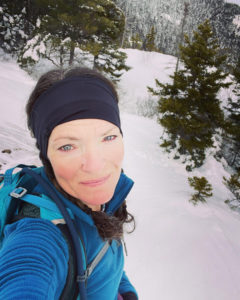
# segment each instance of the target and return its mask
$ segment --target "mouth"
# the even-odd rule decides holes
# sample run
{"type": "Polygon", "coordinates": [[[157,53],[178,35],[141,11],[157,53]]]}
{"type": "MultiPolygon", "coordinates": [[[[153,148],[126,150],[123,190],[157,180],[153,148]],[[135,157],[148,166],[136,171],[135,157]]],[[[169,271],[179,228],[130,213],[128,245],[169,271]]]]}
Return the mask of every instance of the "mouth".
{"type": "Polygon", "coordinates": [[[109,179],[110,175],[107,175],[107,176],[97,179],[85,181],[82,181],[79,183],[85,186],[93,187],[98,186],[103,184],[109,179]]]}

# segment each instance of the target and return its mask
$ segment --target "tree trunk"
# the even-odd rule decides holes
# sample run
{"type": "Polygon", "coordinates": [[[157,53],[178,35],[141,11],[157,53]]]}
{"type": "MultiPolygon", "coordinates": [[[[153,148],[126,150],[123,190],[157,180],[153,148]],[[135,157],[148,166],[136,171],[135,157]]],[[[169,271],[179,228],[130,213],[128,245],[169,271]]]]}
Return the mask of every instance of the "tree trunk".
{"type": "Polygon", "coordinates": [[[61,46],[60,49],[60,66],[63,67],[63,52],[64,54],[63,46],[61,46]]]}
{"type": "Polygon", "coordinates": [[[31,2],[32,1],[28,0],[26,2],[26,17],[24,19],[24,31],[28,36],[30,33],[29,22],[30,22],[32,14],[33,14],[31,3],[31,2]]]}
{"type": "Polygon", "coordinates": [[[121,48],[124,48],[124,43],[126,36],[127,21],[126,16],[125,17],[125,21],[124,30],[122,35],[120,45],[121,43],[121,48]]]}
{"type": "MultiPolygon", "coordinates": [[[[183,39],[184,27],[188,13],[189,3],[185,2],[184,5],[184,13],[182,21],[181,31],[180,36],[180,40],[178,44],[178,48],[181,43],[182,45],[183,39]]],[[[175,72],[177,72],[179,67],[179,61],[180,59],[179,54],[179,49],[177,52],[177,61],[176,65],[175,72]]]]}
{"type": "Polygon", "coordinates": [[[230,166],[234,166],[236,159],[238,155],[238,151],[237,153],[236,151],[233,159],[230,165],[230,166]]]}
{"type": "Polygon", "coordinates": [[[74,53],[75,47],[74,43],[71,43],[70,54],[69,65],[70,67],[73,63],[74,57],[74,53]]]}
{"type": "Polygon", "coordinates": [[[93,65],[93,69],[97,70],[95,69],[97,69],[97,62],[96,62],[98,58],[98,55],[94,55],[93,65]]]}

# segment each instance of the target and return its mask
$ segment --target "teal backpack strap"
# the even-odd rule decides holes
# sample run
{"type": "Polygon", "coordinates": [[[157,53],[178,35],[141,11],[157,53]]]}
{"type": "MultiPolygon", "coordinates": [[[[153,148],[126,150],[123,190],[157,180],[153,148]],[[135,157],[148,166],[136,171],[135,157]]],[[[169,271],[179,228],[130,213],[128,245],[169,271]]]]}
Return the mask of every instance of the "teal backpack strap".
{"type": "Polygon", "coordinates": [[[78,286],[76,282],[77,270],[76,265],[77,267],[76,257],[73,252],[74,248],[70,233],[66,224],[58,224],[57,227],[61,230],[62,234],[65,239],[68,246],[69,255],[68,268],[68,272],[66,282],[59,300],[68,300],[66,299],[76,300],[78,297],[79,291],[78,286]]]}
{"type": "Polygon", "coordinates": [[[4,233],[3,235],[5,225],[12,219],[19,205],[19,201],[18,200],[11,197],[10,194],[15,187],[19,185],[23,178],[21,171],[17,172],[18,173],[14,172],[16,168],[20,168],[24,166],[25,165],[17,165],[19,166],[6,170],[5,174],[1,174],[0,195],[0,249],[1,247],[4,236],[4,233]]]}

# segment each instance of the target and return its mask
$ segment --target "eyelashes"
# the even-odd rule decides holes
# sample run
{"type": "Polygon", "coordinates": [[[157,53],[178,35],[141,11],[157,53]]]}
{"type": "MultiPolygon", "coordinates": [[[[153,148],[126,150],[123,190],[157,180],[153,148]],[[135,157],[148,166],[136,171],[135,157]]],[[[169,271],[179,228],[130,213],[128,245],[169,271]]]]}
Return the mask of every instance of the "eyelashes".
{"type": "MultiPolygon", "coordinates": [[[[65,144],[67,145],[64,145],[58,148],[58,150],[64,152],[68,152],[74,149],[74,146],[70,144],[65,144]]],[[[111,135],[107,136],[103,138],[103,142],[110,142],[115,140],[118,136],[119,135],[111,135]]]]}
{"type": "Polygon", "coordinates": [[[69,144],[65,145],[64,145],[58,148],[58,150],[65,152],[67,152],[73,149],[73,146],[69,144]]]}
{"type": "Polygon", "coordinates": [[[104,141],[108,142],[111,141],[115,140],[117,137],[117,135],[108,135],[110,136],[106,136],[104,139],[104,141]]]}

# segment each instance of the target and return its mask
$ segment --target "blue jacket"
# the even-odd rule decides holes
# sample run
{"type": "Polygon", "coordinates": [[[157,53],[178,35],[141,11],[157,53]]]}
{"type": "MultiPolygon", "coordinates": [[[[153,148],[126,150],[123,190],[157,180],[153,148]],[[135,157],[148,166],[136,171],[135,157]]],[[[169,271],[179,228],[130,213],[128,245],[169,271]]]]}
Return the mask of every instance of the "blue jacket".
{"type": "MultiPolygon", "coordinates": [[[[59,299],[66,281],[68,266],[68,260],[69,256],[67,243],[63,237],[61,232],[51,221],[44,218],[44,209],[41,213],[41,219],[26,218],[5,227],[5,236],[3,246],[0,253],[0,299],[8,300],[13,299],[24,299],[48,300],[59,299]]],[[[118,293],[123,294],[127,292],[132,292],[136,294],[136,291],[129,281],[123,269],[124,261],[123,246],[116,241],[113,241],[107,252],[96,267],[88,280],[87,287],[87,294],[88,300],[116,300],[118,293]]],[[[74,216],[77,225],[82,235],[84,243],[86,249],[87,261],[91,262],[103,246],[104,243],[100,237],[91,216],[82,211],[79,207],[75,205],[65,198],[65,204],[71,211],[74,216]]],[[[111,215],[118,209],[131,189],[133,184],[132,180],[122,173],[121,175],[113,197],[106,205],[105,212],[111,215]]],[[[41,194],[41,188],[38,184],[34,191],[41,194]]],[[[46,179],[46,175],[43,168],[41,175],[46,179]]],[[[52,219],[56,219],[55,215],[52,219]]]]}

